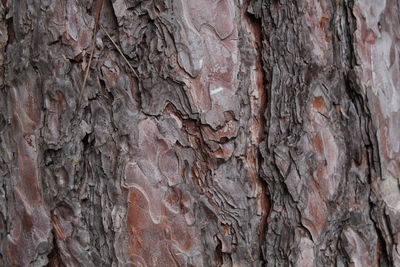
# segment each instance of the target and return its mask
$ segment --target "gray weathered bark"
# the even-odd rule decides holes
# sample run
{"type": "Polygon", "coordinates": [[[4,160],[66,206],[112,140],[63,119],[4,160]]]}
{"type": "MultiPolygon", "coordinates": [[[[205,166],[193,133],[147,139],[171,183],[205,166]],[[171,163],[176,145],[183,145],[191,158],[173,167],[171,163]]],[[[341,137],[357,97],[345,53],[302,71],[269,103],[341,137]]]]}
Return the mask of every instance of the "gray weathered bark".
{"type": "Polygon", "coordinates": [[[258,1],[253,6],[253,12],[262,19],[263,31],[263,59],[267,80],[266,139],[259,148],[263,157],[262,172],[273,204],[268,219],[264,252],[268,265],[289,266],[399,266],[400,195],[399,190],[400,145],[399,36],[399,1],[311,1],[258,1]]]}
{"type": "Polygon", "coordinates": [[[0,261],[3,266],[394,266],[400,265],[400,194],[399,190],[400,156],[400,3],[396,0],[377,1],[365,0],[257,0],[251,1],[219,0],[88,0],[82,1],[4,0],[0,6],[0,241],[0,261]]]}

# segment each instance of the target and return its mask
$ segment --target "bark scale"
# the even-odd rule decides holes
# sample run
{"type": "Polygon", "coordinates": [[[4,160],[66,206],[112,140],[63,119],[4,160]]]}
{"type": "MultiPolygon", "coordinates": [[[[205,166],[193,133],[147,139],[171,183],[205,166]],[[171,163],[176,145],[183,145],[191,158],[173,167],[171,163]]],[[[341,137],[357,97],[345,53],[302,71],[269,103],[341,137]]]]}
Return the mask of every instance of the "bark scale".
{"type": "Polygon", "coordinates": [[[399,212],[400,208],[399,180],[400,166],[399,11],[398,1],[302,0],[215,1],[211,0],[162,0],[146,1],[124,0],[49,1],[29,0],[18,1],[4,0],[0,7],[0,184],[0,253],[3,266],[236,266],[400,266],[399,212]]]}

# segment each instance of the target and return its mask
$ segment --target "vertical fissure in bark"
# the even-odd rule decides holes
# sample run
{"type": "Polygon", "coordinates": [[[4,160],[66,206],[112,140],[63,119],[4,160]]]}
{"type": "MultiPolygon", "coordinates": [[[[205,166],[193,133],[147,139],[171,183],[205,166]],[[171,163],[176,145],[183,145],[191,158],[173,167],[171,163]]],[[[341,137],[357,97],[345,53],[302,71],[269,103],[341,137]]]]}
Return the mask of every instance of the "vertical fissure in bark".
{"type": "MultiPolygon", "coordinates": [[[[256,49],[255,68],[257,78],[255,85],[259,95],[258,105],[259,109],[256,115],[256,121],[259,125],[258,126],[259,130],[256,132],[251,131],[251,133],[258,142],[254,145],[256,156],[256,164],[255,168],[257,173],[257,182],[261,188],[260,194],[260,198],[262,213],[259,229],[258,231],[260,236],[260,248],[262,251],[262,245],[265,241],[266,234],[267,220],[269,213],[270,205],[270,201],[267,190],[267,185],[261,175],[262,169],[263,158],[260,151],[260,144],[265,140],[266,134],[265,136],[266,123],[265,114],[267,106],[267,82],[266,75],[264,71],[264,65],[262,57],[262,51],[263,47],[262,38],[262,20],[254,14],[251,4],[252,0],[248,0],[244,4],[242,9],[244,18],[248,24],[253,37],[253,42],[252,46],[256,49]]],[[[266,258],[262,258],[264,264],[265,262],[266,258]]],[[[264,257],[263,252],[260,256],[264,257]]]]}
{"type": "Polygon", "coordinates": [[[374,226],[377,233],[378,239],[376,250],[379,266],[395,266],[390,259],[391,259],[388,249],[390,247],[384,236],[379,224],[376,220],[376,214],[375,216],[373,215],[375,207],[376,204],[372,201],[370,201],[371,210],[370,213],[371,220],[374,222],[374,226]]]}
{"type": "Polygon", "coordinates": [[[57,233],[57,231],[55,227],[55,220],[56,220],[54,215],[52,215],[52,222],[53,226],[52,231],[52,237],[53,239],[52,248],[49,252],[48,257],[49,261],[47,266],[52,267],[61,267],[65,266],[63,263],[61,256],[61,253],[58,247],[57,241],[57,237],[59,237],[59,233],[57,233]]]}

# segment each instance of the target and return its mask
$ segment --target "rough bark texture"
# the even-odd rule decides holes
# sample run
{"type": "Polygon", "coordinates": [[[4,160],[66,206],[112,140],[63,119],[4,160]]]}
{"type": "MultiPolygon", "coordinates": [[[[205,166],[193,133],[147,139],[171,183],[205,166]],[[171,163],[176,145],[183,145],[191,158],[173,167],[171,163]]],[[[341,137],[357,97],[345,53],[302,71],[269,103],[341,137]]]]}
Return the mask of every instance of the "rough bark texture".
{"type": "Polygon", "coordinates": [[[260,147],[263,159],[261,175],[265,178],[272,205],[267,224],[266,241],[263,251],[269,266],[400,266],[400,238],[400,196],[399,192],[400,142],[399,40],[400,34],[398,1],[367,1],[322,1],[310,0],[306,1],[258,1],[251,7],[256,16],[262,19],[263,61],[267,79],[266,139],[260,147]]]}
{"type": "Polygon", "coordinates": [[[0,265],[7,266],[400,266],[400,3],[396,0],[249,0],[112,0],[1,0],[0,12],[0,265]]]}

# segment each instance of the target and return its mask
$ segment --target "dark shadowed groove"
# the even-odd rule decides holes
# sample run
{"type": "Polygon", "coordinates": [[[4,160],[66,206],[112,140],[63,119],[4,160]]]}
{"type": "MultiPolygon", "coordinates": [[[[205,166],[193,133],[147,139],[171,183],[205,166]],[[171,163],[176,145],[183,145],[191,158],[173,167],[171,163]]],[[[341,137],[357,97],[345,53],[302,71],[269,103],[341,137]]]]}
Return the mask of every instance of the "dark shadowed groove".
{"type": "MultiPolygon", "coordinates": [[[[251,31],[254,39],[254,46],[256,50],[256,69],[258,73],[257,90],[259,91],[260,99],[260,109],[257,115],[257,119],[260,125],[259,142],[257,145],[257,171],[259,183],[262,188],[261,194],[262,194],[261,200],[264,214],[262,216],[259,228],[260,242],[260,249],[262,252],[262,247],[265,241],[266,235],[266,229],[268,222],[268,218],[270,207],[270,201],[267,190],[267,185],[261,174],[262,170],[261,167],[263,163],[263,158],[260,152],[260,144],[264,141],[266,136],[265,134],[266,120],[264,115],[266,111],[268,101],[267,96],[267,89],[266,91],[267,83],[266,74],[264,70],[264,64],[262,58],[262,51],[263,47],[262,38],[262,20],[250,11],[249,8],[251,0],[247,0],[243,7],[244,13],[244,18],[250,26],[251,31]]],[[[266,260],[267,259],[263,258],[265,264],[266,260]]],[[[263,253],[260,254],[264,257],[263,253]]]]}

